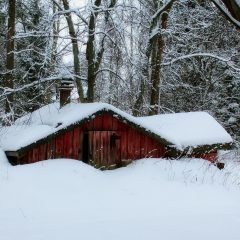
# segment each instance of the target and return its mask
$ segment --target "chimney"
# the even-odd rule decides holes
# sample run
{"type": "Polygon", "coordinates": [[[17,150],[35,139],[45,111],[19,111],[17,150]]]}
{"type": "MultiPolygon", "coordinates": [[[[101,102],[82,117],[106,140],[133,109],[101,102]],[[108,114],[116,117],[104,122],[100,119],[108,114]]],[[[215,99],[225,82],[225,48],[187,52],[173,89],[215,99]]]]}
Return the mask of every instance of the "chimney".
{"type": "Polygon", "coordinates": [[[71,102],[71,92],[74,86],[73,81],[73,79],[71,78],[62,78],[61,84],[59,88],[60,102],[60,108],[61,108],[65,105],[71,102]]]}

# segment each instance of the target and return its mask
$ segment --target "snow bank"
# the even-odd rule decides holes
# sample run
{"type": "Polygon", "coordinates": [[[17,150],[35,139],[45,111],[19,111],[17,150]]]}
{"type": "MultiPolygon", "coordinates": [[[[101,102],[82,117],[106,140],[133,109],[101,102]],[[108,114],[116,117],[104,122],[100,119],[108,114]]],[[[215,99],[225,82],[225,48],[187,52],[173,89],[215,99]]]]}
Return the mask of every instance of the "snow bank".
{"type": "Polygon", "coordinates": [[[6,156],[4,151],[0,148],[0,171],[4,169],[5,169],[5,168],[10,166],[10,164],[6,156]]]}
{"type": "MultiPolygon", "coordinates": [[[[9,168],[11,168],[11,166],[3,150],[0,147],[0,186],[2,181],[6,181],[8,178],[9,168]]],[[[2,190],[1,187],[0,187],[0,191],[2,190]]],[[[1,200],[0,203],[1,205],[1,200]]],[[[1,225],[1,221],[0,223],[1,225]]],[[[1,236],[0,238],[1,240],[1,236]]]]}
{"type": "Polygon", "coordinates": [[[127,167],[112,171],[99,171],[79,161],[69,160],[52,160],[8,168],[8,178],[3,178],[0,170],[0,187],[1,191],[0,204],[0,240],[38,240],[53,239],[64,240],[68,239],[75,240],[83,239],[88,240],[144,240],[149,239],[186,240],[210,240],[214,239],[223,240],[229,239],[234,240],[239,240],[240,236],[239,228],[240,210],[239,206],[240,198],[240,190],[233,187],[239,185],[239,179],[232,182],[231,173],[227,174],[228,170],[221,171],[206,161],[197,160],[169,161],[158,159],[146,159],[134,163],[127,167]]]}

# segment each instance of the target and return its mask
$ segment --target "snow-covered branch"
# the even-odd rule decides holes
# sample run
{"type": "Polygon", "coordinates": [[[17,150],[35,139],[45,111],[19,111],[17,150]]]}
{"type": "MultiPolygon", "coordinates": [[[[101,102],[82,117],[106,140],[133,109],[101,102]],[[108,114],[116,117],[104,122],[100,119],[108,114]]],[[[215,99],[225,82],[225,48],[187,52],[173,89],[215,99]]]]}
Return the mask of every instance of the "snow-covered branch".
{"type": "Polygon", "coordinates": [[[22,86],[17,88],[13,88],[3,87],[0,86],[0,90],[2,91],[2,94],[0,94],[0,97],[4,97],[8,95],[13,93],[17,93],[25,90],[34,86],[48,82],[60,81],[65,77],[61,76],[55,76],[57,77],[53,77],[45,78],[41,79],[28,84],[26,84],[22,86]]]}
{"type": "Polygon", "coordinates": [[[171,61],[162,63],[161,65],[164,66],[172,65],[177,62],[187,59],[198,57],[206,57],[215,59],[225,63],[234,70],[236,71],[240,71],[240,68],[236,66],[232,60],[232,57],[228,58],[221,57],[210,53],[193,53],[195,54],[190,54],[179,57],[172,60],[171,61]]]}

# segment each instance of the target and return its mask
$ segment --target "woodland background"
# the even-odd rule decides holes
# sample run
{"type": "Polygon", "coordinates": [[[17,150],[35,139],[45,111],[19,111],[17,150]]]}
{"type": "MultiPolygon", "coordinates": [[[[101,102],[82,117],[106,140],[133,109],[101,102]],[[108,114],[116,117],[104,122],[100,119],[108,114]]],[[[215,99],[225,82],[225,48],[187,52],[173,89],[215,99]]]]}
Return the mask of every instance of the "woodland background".
{"type": "Polygon", "coordinates": [[[17,118],[42,106],[58,100],[58,88],[63,78],[70,77],[74,80],[80,102],[89,102],[100,101],[109,103],[136,116],[151,115],[161,113],[192,111],[207,111],[218,119],[235,139],[238,147],[240,140],[240,0],[102,0],[89,0],[85,1],[73,0],[0,0],[0,125],[10,125],[17,118]]]}

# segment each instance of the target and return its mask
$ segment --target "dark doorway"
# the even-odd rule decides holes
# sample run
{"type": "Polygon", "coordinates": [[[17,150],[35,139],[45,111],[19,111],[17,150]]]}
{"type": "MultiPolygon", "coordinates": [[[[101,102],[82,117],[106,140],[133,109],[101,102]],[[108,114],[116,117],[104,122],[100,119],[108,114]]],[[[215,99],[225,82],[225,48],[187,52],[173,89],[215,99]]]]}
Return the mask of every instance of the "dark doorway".
{"type": "Polygon", "coordinates": [[[89,164],[89,134],[88,132],[84,132],[83,135],[83,143],[82,147],[83,151],[82,156],[82,161],[85,163],[89,164]]]}
{"type": "Polygon", "coordinates": [[[119,131],[89,131],[89,160],[91,164],[98,168],[104,169],[108,168],[112,168],[118,165],[121,160],[121,132],[119,131]]]}

